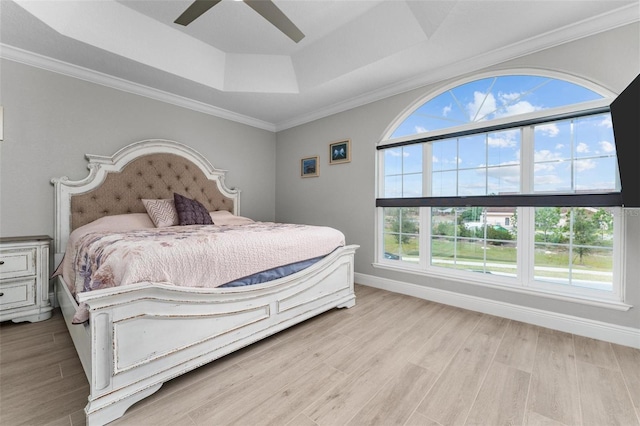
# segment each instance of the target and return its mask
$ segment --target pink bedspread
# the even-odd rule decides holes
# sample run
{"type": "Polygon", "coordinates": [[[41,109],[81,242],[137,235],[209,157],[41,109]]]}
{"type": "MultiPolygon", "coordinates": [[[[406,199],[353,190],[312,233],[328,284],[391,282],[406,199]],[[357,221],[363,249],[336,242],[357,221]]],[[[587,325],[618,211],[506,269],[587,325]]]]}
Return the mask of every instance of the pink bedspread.
{"type": "Polygon", "coordinates": [[[63,275],[73,294],[86,291],[142,282],[164,283],[189,287],[217,287],[234,280],[277,267],[325,255],[345,244],[344,234],[332,228],[303,225],[256,222],[248,224],[231,226],[200,225],[132,230],[124,232],[103,231],[91,231],[71,239],[65,257],[73,266],[72,270],[65,270],[63,275]]]}

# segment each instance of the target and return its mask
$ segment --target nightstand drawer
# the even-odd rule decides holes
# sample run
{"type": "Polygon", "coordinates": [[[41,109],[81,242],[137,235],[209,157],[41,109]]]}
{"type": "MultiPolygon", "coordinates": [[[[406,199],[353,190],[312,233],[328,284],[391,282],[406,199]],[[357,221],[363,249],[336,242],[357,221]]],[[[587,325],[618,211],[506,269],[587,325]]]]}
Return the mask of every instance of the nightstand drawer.
{"type": "Polygon", "coordinates": [[[36,249],[32,248],[24,248],[22,249],[8,249],[0,250],[0,279],[10,278],[35,275],[35,260],[36,249]]]}
{"type": "Polygon", "coordinates": [[[29,278],[31,279],[16,280],[5,282],[0,285],[0,310],[3,310],[32,305],[35,305],[35,292],[36,278],[29,278]]]}

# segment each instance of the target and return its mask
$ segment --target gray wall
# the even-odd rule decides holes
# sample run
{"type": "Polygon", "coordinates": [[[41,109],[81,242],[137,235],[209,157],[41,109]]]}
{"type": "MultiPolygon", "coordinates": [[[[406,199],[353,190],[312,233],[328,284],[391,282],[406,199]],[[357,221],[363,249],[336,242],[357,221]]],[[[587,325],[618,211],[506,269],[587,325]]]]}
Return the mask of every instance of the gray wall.
{"type": "MultiPolygon", "coordinates": [[[[280,132],[277,137],[276,220],[286,222],[332,225],[345,233],[348,243],[360,244],[361,248],[357,251],[355,270],[359,273],[442,289],[538,309],[553,311],[636,328],[640,328],[640,310],[636,308],[623,312],[482,287],[464,283],[378,269],[374,268],[375,204],[375,179],[376,145],[389,125],[408,107],[429,94],[438,92],[440,87],[448,82],[431,85],[280,132]],[[343,138],[350,138],[352,142],[352,163],[339,165],[328,165],[328,143],[343,138]],[[299,175],[299,158],[320,154],[320,178],[301,179],[299,175]]],[[[589,80],[619,94],[640,71],[640,25],[633,24],[624,27],[513,60],[478,72],[494,70],[537,69],[563,72],[589,80]]],[[[640,265],[640,220],[635,211],[627,213],[625,261],[626,269],[627,303],[640,306],[640,265]]]]}
{"type": "MultiPolygon", "coordinates": [[[[228,169],[227,185],[242,188],[242,214],[260,220],[330,225],[343,231],[349,243],[361,244],[356,256],[356,272],[417,284],[638,328],[640,323],[640,310],[621,312],[523,295],[450,281],[388,271],[374,268],[375,164],[375,146],[385,130],[403,110],[425,96],[438,90],[439,85],[425,87],[274,134],[270,132],[13,62],[1,60],[0,102],[5,108],[5,141],[0,143],[0,236],[53,234],[53,190],[49,179],[65,175],[74,180],[87,176],[85,153],[109,155],[131,142],[152,138],[172,139],[187,144],[204,154],[216,168],[228,169]],[[352,163],[328,166],[328,143],[344,138],[352,139],[352,163]],[[299,174],[299,159],[311,155],[320,155],[320,178],[301,179],[299,174]]],[[[491,69],[536,68],[566,72],[592,81],[617,93],[623,89],[640,70],[639,23],[497,65],[491,69]]],[[[640,217],[628,213],[626,230],[625,271],[628,304],[640,305],[640,217]]]]}
{"type": "Polygon", "coordinates": [[[173,140],[186,144],[203,154],[216,168],[228,170],[226,182],[229,187],[241,188],[241,214],[259,220],[273,221],[275,216],[275,137],[274,133],[62,75],[3,59],[1,64],[0,101],[4,108],[5,140],[0,143],[0,236],[11,236],[45,234],[53,236],[53,187],[50,183],[50,178],[66,176],[73,180],[82,179],[88,175],[85,153],[111,155],[124,146],[139,140],[156,138],[173,140]]]}

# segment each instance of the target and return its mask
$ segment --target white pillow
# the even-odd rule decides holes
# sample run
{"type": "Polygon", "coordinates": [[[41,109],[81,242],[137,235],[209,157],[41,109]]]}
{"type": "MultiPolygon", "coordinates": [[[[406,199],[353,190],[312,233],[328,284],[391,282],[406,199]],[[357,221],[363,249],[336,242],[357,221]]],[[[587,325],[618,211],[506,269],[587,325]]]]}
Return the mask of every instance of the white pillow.
{"type": "Polygon", "coordinates": [[[73,231],[73,233],[83,233],[104,231],[123,232],[131,230],[135,230],[153,228],[153,224],[148,214],[142,213],[130,213],[128,214],[124,214],[104,216],[80,227],[73,231]]]}
{"type": "Polygon", "coordinates": [[[158,227],[164,227],[179,225],[179,218],[175,207],[174,200],[170,199],[141,199],[149,216],[157,228],[158,227]]]}
{"type": "Polygon", "coordinates": [[[255,222],[253,220],[245,217],[233,215],[231,212],[222,210],[218,211],[209,212],[210,215],[214,224],[222,226],[225,225],[243,225],[253,223],[255,222]]]}

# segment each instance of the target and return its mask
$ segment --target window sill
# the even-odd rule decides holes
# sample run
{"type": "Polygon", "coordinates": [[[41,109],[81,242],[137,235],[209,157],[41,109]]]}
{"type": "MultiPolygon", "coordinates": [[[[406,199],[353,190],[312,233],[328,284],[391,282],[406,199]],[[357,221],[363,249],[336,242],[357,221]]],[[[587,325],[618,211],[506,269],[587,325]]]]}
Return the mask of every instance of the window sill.
{"type": "Polygon", "coordinates": [[[580,295],[569,295],[542,289],[535,289],[523,287],[508,283],[498,279],[499,283],[494,283],[468,276],[462,276],[459,274],[453,274],[449,271],[441,273],[433,270],[427,271],[402,265],[394,265],[387,263],[374,262],[372,265],[376,268],[405,273],[459,282],[465,284],[473,284],[489,288],[563,301],[609,309],[619,311],[627,311],[633,307],[623,302],[614,300],[604,300],[594,299],[580,295]]]}

